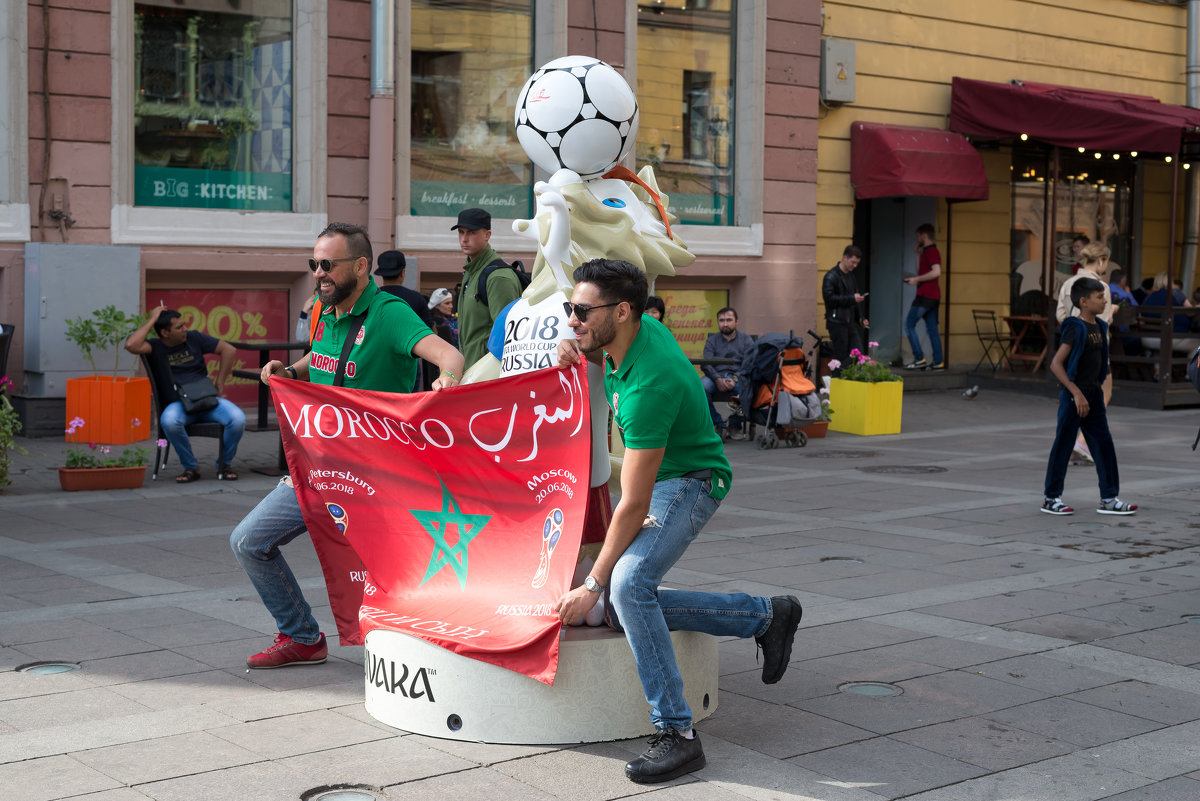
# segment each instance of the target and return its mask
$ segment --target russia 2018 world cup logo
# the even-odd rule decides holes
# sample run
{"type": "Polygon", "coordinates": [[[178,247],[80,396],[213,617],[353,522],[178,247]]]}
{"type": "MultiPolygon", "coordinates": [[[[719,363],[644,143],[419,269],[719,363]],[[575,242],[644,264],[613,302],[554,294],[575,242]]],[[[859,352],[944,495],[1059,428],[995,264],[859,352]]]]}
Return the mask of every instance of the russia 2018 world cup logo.
{"type": "Polygon", "coordinates": [[[530,584],[535,590],[544,586],[549,577],[550,563],[554,550],[563,533],[564,515],[560,509],[554,508],[548,513],[544,523],[542,536],[543,538],[538,569],[530,584]]]}
{"type": "Polygon", "coordinates": [[[328,502],[325,505],[328,512],[331,516],[334,524],[341,534],[345,535],[348,527],[348,512],[340,504],[328,502]]]}

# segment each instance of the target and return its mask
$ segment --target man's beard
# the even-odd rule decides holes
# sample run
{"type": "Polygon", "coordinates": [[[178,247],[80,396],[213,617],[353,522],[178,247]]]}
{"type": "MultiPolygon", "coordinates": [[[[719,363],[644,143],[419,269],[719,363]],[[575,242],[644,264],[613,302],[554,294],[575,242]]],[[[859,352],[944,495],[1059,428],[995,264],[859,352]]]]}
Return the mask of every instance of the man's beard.
{"type": "Polygon", "coordinates": [[[606,319],[605,326],[598,328],[594,328],[589,331],[589,335],[592,343],[592,347],[584,351],[587,353],[593,353],[603,348],[609,344],[615,339],[616,328],[611,316],[606,319]]]}
{"type": "Polygon", "coordinates": [[[324,307],[331,307],[335,306],[349,298],[356,287],[356,282],[352,275],[350,280],[343,284],[339,284],[336,280],[331,278],[332,287],[327,290],[323,288],[318,288],[318,296],[324,307]]]}

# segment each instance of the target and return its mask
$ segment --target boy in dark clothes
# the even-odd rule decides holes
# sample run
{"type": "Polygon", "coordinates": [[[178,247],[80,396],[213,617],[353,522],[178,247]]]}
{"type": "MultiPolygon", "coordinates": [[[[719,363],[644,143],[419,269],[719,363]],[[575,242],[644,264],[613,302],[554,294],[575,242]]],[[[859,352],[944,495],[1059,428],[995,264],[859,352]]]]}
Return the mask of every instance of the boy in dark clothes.
{"type": "Polygon", "coordinates": [[[1068,515],[1075,510],[1063,503],[1061,497],[1070,456],[1080,428],[1095,461],[1101,498],[1097,511],[1103,514],[1130,515],[1137,510],[1136,504],[1128,504],[1118,499],[1119,481],[1115,450],[1109,430],[1101,385],[1108,372],[1108,325],[1096,316],[1104,310],[1106,302],[1103,283],[1091,278],[1080,278],[1071,288],[1071,301],[1080,311],[1079,317],[1066,317],[1060,328],[1060,344],[1050,368],[1061,384],[1056,437],[1050,453],[1045,480],[1045,498],[1040,510],[1051,515],[1068,515]]]}

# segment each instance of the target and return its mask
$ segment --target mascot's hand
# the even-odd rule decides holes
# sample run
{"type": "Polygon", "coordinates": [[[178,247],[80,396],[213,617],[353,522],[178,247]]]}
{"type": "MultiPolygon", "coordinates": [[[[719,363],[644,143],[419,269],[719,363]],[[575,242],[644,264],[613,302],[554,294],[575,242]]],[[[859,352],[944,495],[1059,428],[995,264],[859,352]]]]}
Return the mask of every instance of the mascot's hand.
{"type": "Polygon", "coordinates": [[[500,362],[493,354],[487,353],[465,371],[460,383],[464,385],[484,381],[494,380],[500,376],[500,362]]]}

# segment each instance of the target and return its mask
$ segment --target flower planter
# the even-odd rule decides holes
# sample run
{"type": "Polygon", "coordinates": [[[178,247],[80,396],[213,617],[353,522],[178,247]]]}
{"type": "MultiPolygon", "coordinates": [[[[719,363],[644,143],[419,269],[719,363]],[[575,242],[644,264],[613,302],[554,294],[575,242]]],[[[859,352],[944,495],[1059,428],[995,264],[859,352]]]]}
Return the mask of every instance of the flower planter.
{"type": "Polygon", "coordinates": [[[825,437],[829,427],[829,421],[816,421],[811,423],[803,429],[804,432],[809,439],[825,437]]]}
{"type": "Polygon", "coordinates": [[[895,434],[900,432],[903,390],[903,381],[870,383],[833,378],[830,383],[830,405],[835,413],[829,425],[830,430],[861,435],[895,434]]]}
{"type": "Polygon", "coordinates": [[[66,380],[66,422],[78,417],[85,421],[85,425],[75,434],[66,436],[66,441],[71,442],[123,445],[147,439],[150,435],[151,393],[149,380],[144,377],[89,376],[66,380]]]}
{"type": "Polygon", "coordinates": [[[58,467],[61,488],[65,491],[80,491],[114,489],[136,489],[142,486],[147,468],[143,465],[130,467],[85,468],[74,468],[58,467]]]}

